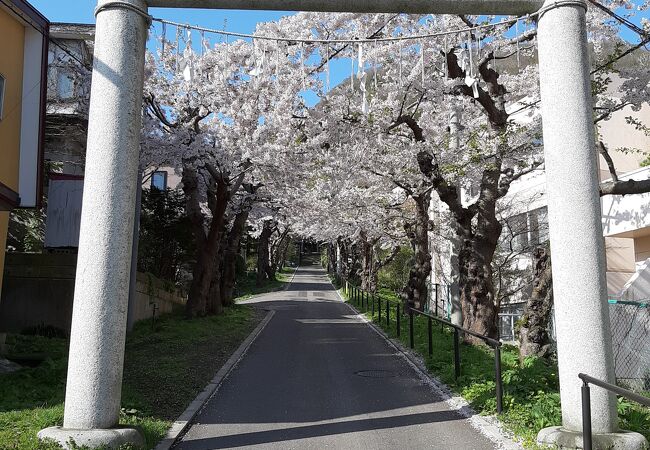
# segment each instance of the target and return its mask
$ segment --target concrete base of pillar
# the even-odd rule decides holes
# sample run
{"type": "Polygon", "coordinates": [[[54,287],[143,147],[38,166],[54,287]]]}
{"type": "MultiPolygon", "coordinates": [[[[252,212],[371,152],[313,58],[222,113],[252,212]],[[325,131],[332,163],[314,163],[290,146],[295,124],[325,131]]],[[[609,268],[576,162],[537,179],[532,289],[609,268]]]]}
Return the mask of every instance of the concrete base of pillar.
{"type": "Polygon", "coordinates": [[[54,441],[67,450],[80,447],[87,448],[104,448],[113,449],[126,444],[131,444],[135,446],[144,446],[145,442],[141,432],[134,428],[124,427],[119,427],[108,429],[92,429],[88,430],[74,429],[65,429],[61,427],[50,427],[39,431],[38,436],[40,441],[49,440],[54,441]]]}
{"type": "MultiPolygon", "coordinates": [[[[650,449],[647,441],[644,436],[638,433],[621,430],[616,433],[594,434],[592,440],[593,450],[646,450],[650,449]]],[[[537,442],[541,445],[547,445],[562,450],[584,449],[583,444],[582,433],[568,430],[561,427],[549,427],[543,429],[538,433],[537,442]]]]}

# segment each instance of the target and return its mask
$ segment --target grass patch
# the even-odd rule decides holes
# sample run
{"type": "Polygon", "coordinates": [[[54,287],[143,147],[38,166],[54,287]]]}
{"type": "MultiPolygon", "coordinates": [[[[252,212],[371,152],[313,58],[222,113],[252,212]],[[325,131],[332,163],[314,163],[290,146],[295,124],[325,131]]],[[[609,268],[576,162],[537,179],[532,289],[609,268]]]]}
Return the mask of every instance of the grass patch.
{"type": "MultiPolygon", "coordinates": [[[[143,430],[148,448],[152,448],[165,434],[171,423],[206,385],[218,370],[261,319],[260,315],[248,306],[235,306],[226,309],[223,315],[188,320],[179,315],[161,316],[152,331],[151,322],[145,321],[138,323],[127,339],[123,383],[121,423],[139,426],[143,430]]],[[[36,336],[8,335],[7,343],[11,353],[48,354],[47,359],[36,367],[23,369],[17,372],[0,375],[0,449],[51,449],[59,447],[37,442],[36,433],[42,428],[62,424],[67,361],[68,341],[64,339],[48,338],[36,336]]]]}
{"type": "Polygon", "coordinates": [[[236,300],[244,300],[249,298],[252,296],[269,292],[279,291],[285,288],[292,278],[295,268],[286,267],[277,272],[275,280],[265,280],[259,287],[256,282],[256,273],[253,271],[243,274],[237,278],[235,292],[236,300]]]}
{"type": "MultiPolygon", "coordinates": [[[[537,432],[545,427],[561,424],[561,415],[557,364],[538,358],[528,358],[521,366],[519,362],[517,346],[502,346],[502,374],[504,391],[503,402],[504,411],[499,418],[523,443],[526,448],[539,448],[535,443],[537,432]]],[[[414,337],[415,349],[423,358],[428,370],[469,402],[479,414],[496,414],[494,362],[494,352],[490,347],[461,344],[461,376],[455,380],[453,358],[453,332],[446,327],[444,329],[434,321],[432,325],[433,345],[433,355],[428,355],[428,321],[426,317],[415,315],[414,320],[414,337]]],[[[355,302],[355,306],[359,309],[393,339],[399,339],[405,346],[409,346],[408,315],[401,316],[401,334],[397,336],[397,310],[398,298],[394,293],[381,291],[382,307],[380,322],[378,307],[372,314],[372,305],[368,306],[355,302]],[[386,321],[386,299],[390,300],[390,319],[386,321]]],[[[650,439],[650,411],[640,405],[619,398],[619,419],[621,428],[638,432],[650,439]]]]}

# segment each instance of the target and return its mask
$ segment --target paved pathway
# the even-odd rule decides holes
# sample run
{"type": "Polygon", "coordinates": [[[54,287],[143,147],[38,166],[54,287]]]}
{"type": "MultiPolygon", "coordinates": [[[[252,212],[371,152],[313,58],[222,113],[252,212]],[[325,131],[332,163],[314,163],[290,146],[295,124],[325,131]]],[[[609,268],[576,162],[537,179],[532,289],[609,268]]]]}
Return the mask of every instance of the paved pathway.
{"type": "Polygon", "coordinates": [[[176,449],[193,450],[234,448],[295,449],[494,449],[495,445],[471,427],[468,421],[449,409],[418,377],[414,370],[373,330],[353,314],[349,307],[341,302],[322,269],[315,265],[299,269],[288,290],[258,297],[249,301],[262,308],[275,310],[275,315],[197,418],[176,449]]]}

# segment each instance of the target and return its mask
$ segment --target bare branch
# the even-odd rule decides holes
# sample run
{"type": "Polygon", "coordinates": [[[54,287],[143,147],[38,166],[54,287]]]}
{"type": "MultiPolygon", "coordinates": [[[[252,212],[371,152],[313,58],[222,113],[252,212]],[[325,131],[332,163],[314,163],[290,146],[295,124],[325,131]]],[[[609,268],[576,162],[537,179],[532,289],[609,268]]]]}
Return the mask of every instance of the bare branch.
{"type": "Polygon", "coordinates": [[[603,142],[599,140],[600,153],[607,163],[608,169],[612,178],[615,183],[619,181],[617,173],[615,167],[614,163],[608,150],[603,142]]]}

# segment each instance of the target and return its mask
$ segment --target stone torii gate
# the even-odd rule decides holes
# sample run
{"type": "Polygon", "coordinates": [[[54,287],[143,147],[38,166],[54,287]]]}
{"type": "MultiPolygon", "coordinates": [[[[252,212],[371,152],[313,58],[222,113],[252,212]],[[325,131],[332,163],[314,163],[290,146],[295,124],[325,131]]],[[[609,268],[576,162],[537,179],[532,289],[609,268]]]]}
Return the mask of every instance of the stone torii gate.
{"type": "MultiPolygon", "coordinates": [[[[63,427],[43,429],[38,436],[65,443],[72,437],[77,443],[92,447],[142,441],[137,430],[118,427],[121,391],[139,149],[145,47],[149,19],[147,7],[180,7],[338,12],[476,14],[521,15],[540,11],[538,27],[539,61],[550,234],[553,251],[553,280],[563,427],[541,430],[538,440],[571,448],[581,447],[581,412],[579,371],[610,382],[614,380],[607,300],[606,271],[599,195],[585,18],[586,0],[118,0],[99,0],[96,12],[96,33],[90,105],[85,179],[63,427]]],[[[595,389],[591,397],[594,433],[615,440],[625,448],[642,448],[643,438],[632,433],[618,433],[616,398],[602,389],[595,389]]]]}

